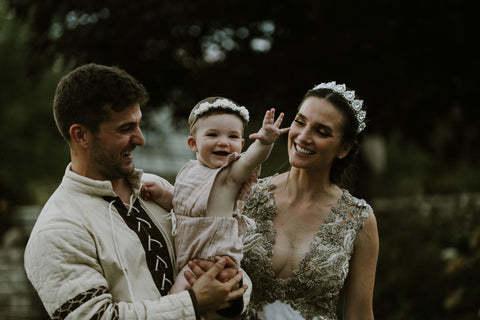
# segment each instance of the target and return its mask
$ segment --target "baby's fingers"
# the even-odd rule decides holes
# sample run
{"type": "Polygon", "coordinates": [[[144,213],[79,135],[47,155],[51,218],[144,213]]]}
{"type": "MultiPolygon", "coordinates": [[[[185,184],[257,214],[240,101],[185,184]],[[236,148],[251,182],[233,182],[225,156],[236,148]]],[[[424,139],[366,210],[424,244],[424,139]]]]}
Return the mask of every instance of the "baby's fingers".
{"type": "Polygon", "coordinates": [[[267,125],[275,123],[274,122],[275,109],[274,108],[270,108],[272,109],[266,111],[263,122],[263,125],[267,125]]]}
{"type": "Polygon", "coordinates": [[[281,113],[280,114],[274,124],[277,128],[279,128],[282,122],[284,117],[284,113],[283,112],[281,113]]]}
{"type": "Polygon", "coordinates": [[[290,127],[288,127],[279,129],[280,130],[280,134],[283,134],[288,132],[289,130],[290,132],[290,127]]]}

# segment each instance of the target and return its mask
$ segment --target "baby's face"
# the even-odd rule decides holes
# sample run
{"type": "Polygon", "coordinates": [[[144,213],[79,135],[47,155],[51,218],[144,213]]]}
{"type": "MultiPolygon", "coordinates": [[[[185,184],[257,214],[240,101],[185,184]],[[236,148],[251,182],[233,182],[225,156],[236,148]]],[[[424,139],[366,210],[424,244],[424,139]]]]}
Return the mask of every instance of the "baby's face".
{"type": "Polygon", "coordinates": [[[194,144],[196,147],[197,159],[204,165],[211,168],[218,168],[226,163],[228,155],[235,152],[240,153],[244,144],[243,133],[243,122],[238,116],[231,114],[214,114],[199,118],[196,127],[196,132],[194,138],[194,144]]]}

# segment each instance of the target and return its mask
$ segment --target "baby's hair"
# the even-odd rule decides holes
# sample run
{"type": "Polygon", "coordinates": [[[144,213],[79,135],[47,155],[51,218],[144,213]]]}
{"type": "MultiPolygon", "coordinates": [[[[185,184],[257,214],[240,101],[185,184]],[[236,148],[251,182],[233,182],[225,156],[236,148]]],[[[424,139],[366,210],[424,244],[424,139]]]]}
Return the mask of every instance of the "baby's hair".
{"type": "Polygon", "coordinates": [[[206,98],[198,102],[191,111],[188,120],[190,130],[190,134],[193,136],[195,134],[196,124],[198,119],[207,116],[214,114],[232,114],[237,116],[241,119],[243,124],[243,129],[248,121],[248,111],[237,103],[234,100],[218,96],[206,98]]]}

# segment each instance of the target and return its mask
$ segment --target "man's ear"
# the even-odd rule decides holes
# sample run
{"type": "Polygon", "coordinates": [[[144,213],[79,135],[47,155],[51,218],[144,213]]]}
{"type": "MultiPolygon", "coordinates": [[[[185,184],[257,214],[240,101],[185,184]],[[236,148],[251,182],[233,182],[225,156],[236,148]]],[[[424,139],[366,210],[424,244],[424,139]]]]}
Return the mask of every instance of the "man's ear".
{"type": "Polygon", "coordinates": [[[193,136],[189,136],[187,139],[187,143],[190,149],[194,152],[198,152],[198,150],[195,138],[193,136]]]}
{"type": "Polygon", "coordinates": [[[89,130],[88,130],[83,126],[79,124],[74,124],[69,128],[69,133],[71,138],[71,142],[79,146],[83,149],[86,149],[88,145],[89,139],[89,130]]]}

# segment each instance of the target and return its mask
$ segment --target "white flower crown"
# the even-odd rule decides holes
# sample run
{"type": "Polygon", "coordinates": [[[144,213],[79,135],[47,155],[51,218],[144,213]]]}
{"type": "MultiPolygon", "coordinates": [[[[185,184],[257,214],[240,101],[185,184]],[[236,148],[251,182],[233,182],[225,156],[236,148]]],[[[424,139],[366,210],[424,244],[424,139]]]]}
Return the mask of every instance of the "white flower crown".
{"type": "Polygon", "coordinates": [[[352,91],[347,91],[345,84],[338,84],[337,85],[335,81],[331,81],[333,82],[322,83],[315,86],[312,90],[321,89],[329,89],[340,94],[347,100],[355,115],[358,122],[357,134],[361,132],[365,129],[366,125],[365,121],[366,117],[366,111],[362,110],[363,100],[355,99],[355,91],[351,90],[352,91]]]}
{"type": "Polygon", "coordinates": [[[240,116],[247,122],[249,121],[249,113],[246,108],[242,106],[238,106],[234,103],[229,100],[225,99],[217,99],[213,103],[207,102],[202,102],[199,106],[193,113],[194,117],[198,117],[211,110],[212,109],[220,108],[221,109],[227,109],[231,110],[235,112],[240,116]]]}

